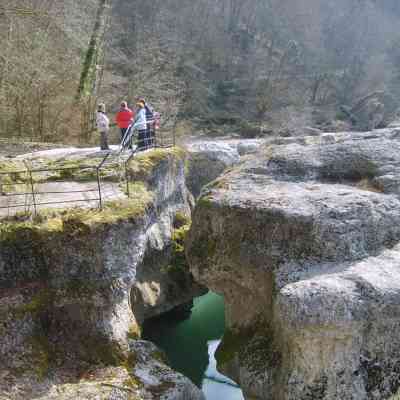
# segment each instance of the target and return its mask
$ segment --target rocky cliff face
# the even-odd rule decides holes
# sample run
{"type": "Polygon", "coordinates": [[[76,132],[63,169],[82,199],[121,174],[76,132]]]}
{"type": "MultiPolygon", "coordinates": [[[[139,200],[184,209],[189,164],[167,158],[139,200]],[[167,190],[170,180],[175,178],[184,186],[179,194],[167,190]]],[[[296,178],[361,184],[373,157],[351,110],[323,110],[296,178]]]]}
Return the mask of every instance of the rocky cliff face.
{"type": "MultiPolygon", "coordinates": [[[[131,197],[124,195],[125,185],[118,181],[119,172],[113,167],[107,167],[103,179],[115,189],[116,197],[105,201],[103,211],[81,208],[42,210],[33,221],[24,215],[2,221],[0,228],[0,394],[16,399],[31,398],[32,393],[42,393],[42,398],[98,398],[100,385],[105,394],[120,399],[201,399],[202,395],[189,380],[167,368],[160,353],[148,344],[135,341],[140,337],[140,324],[148,314],[155,315],[187,301],[205,290],[193,282],[190,272],[176,260],[174,241],[180,229],[184,229],[190,210],[184,176],[184,155],[180,150],[151,150],[128,164],[131,197]],[[154,252],[163,258],[163,265],[151,263],[154,252]],[[88,392],[82,397],[76,394],[88,392]]],[[[84,176],[42,176],[37,184],[43,187],[58,178],[67,186],[77,180],[88,186],[93,177],[82,171],[84,176]]],[[[31,160],[36,166],[49,162],[46,158],[31,160]]]]}
{"type": "Polygon", "coordinates": [[[248,398],[289,400],[388,399],[400,385],[400,343],[397,332],[400,325],[400,207],[399,192],[400,144],[396,128],[362,134],[341,134],[305,139],[300,143],[267,145],[256,157],[245,161],[209,186],[202,194],[194,213],[193,222],[187,243],[187,255],[196,279],[225,297],[227,330],[217,356],[220,368],[239,382],[248,398]]]}

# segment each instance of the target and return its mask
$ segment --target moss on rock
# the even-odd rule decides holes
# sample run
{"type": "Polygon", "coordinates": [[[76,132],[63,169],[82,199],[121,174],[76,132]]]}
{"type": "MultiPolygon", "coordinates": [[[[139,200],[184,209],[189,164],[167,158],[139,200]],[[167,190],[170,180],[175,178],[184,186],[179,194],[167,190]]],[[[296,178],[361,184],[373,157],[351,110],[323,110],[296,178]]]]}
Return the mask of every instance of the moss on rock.
{"type": "MultiPolygon", "coordinates": [[[[85,182],[96,181],[97,177],[97,168],[105,156],[101,155],[89,156],[85,155],[83,156],[74,156],[68,159],[64,158],[57,159],[51,158],[39,158],[30,160],[29,168],[33,171],[32,176],[34,184],[58,181],[66,181],[85,182]]],[[[182,161],[186,159],[186,152],[180,148],[174,147],[166,149],[156,149],[135,155],[130,161],[128,165],[128,172],[131,180],[148,180],[160,164],[170,160],[177,162],[182,161]]],[[[13,160],[0,161],[0,192],[15,192],[25,190],[25,186],[20,184],[30,184],[29,178],[26,165],[21,161],[13,160]],[[7,173],[2,176],[1,173],[7,173]]],[[[99,170],[99,175],[102,181],[114,182],[118,182],[125,179],[125,172],[123,166],[119,161],[105,163],[99,170]]]]}
{"type": "MultiPolygon", "coordinates": [[[[185,254],[185,240],[188,233],[190,229],[190,222],[173,230],[171,238],[172,241],[171,256],[170,264],[165,268],[165,272],[170,276],[173,281],[177,283],[180,287],[185,288],[187,284],[188,280],[190,276],[190,270],[185,254]]],[[[184,221],[188,222],[188,218],[182,214],[178,216],[178,224],[184,221]]]]}
{"type": "Polygon", "coordinates": [[[132,324],[129,329],[127,335],[128,339],[135,340],[136,340],[140,339],[142,334],[142,330],[140,326],[137,324],[132,324]]]}
{"type": "Polygon", "coordinates": [[[179,211],[175,213],[173,223],[174,228],[177,229],[181,228],[185,226],[189,226],[189,228],[191,224],[191,220],[190,216],[185,213],[179,211]]]}
{"type": "Polygon", "coordinates": [[[33,370],[38,379],[41,380],[45,379],[50,371],[51,365],[52,360],[51,359],[52,351],[50,343],[48,338],[45,333],[38,329],[30,339],[29,342],[32,351],[30,357],[31,361],[30,365],[30,369],[33,370]]]}
{"type": "Polygon", "coordinates": [[[139,182],[131,185],[134,189],[130,198],[128,199],[110,201],[104,203],[103,210],[84,208],[78,208],[45,210],[41,210],[38,215],[33,219],[21,222],[6,221],[0,225],[0,242],[26,243],[30,245],[40,242],[40,238],[46,237],[46,235],[63,232],[68,226],[81,233],[85,226],[92,226],[98,224],[110,224],[118,222],[122,220],[130,220],[144,215],[147,209],[151,206],[153,199],[152,193],[148,191],[143,183],[139,182]]]}
{"type": "Polygon", "coordinates": [[[101,336],[90,335],[81,339],[81,348],[85,354],[82,354],[83,359],[91,364],[103,364],[109,366],[119,366],[124,365],[127,361],[128,355],[122,349],[120,345],[116,342],[111,342],[108,338],[101,336]]]}
{"type": "Polygon", "coordinates": [[[39,314],[44,309],[52,302],[54,294],[50,290],[46,289],[41,289],[38,293],[33,296],[29,302],[20,305],[13,309],[13,315],[17,318],[23,318],[28,314],[35,315],[39,314]]]}
{"type": "Polygon", "coordinates": [[[159,165],[164,162],[171,161],[175,162],[176,164],[181,161],[185,160],[186,153],[183,149],[175,147],[165,149],[157,149],[147,152],[139,154],[131,159],[128,165],[128,173],[132,179],[136,179],[145,180],[149,179],[159,165]]]}

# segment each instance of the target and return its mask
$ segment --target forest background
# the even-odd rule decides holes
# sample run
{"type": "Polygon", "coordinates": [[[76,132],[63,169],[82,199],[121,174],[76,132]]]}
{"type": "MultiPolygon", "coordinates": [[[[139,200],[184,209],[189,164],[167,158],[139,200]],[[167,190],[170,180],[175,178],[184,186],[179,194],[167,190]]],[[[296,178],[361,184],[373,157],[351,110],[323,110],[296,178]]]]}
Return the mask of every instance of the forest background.
{"type": "Polygon", "coordinates": [[[287,136],[318,128],[325,131],[366,130],[384,126],[397,117],[400,101],[400,2],[396,0],[151,0],[0,0],[0,137],[53,142],[90,143],[94,136],[93,114],[98,101],[106,102],[110,116],[117,111],[120,101],[126,99],[131,103],[139,96],[143,96],[162,114],[164,129],[172,130],[179,135],[216,135],[239,134],[248,138],[276,134],[287,136]]]}

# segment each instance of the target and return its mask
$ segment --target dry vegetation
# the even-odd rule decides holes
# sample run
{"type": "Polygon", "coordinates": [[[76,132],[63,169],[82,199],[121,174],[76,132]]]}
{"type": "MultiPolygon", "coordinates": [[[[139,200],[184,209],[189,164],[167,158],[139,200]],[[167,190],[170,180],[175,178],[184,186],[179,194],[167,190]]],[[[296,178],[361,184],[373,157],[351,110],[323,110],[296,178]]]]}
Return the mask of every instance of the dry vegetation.
{"type": "Polygon", "coordinates": [[[170,128],[188,126],[195,130],[230,132],[234,129],[248,136],[271,132],[290,133],[305,126],[314,126],[332,130],[350,128],[367,129],[383,125],[394,117],[400,97],[399,60],[397,20],[400,14],[400,3],[394,0],[376,1],[337,0],[333,1],[309,0],[200,0],[193,2],[182,0],[156,0],[149,2],[134,0],[84,0],[80,1],[22,0],[0,0],[0,136],[52,141],[89,141],[93,128],[93,110],[98,99],[106,101],[110,112],[115,112],[122,97],[131,100],[143,94],[162,112],[165,125],[170,128]]]}

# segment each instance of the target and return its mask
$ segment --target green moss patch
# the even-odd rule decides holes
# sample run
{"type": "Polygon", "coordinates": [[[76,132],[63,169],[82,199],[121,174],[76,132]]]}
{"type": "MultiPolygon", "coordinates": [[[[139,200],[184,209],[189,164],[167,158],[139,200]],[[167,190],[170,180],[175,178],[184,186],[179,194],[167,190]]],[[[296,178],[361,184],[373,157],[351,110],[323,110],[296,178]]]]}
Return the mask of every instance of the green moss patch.
{"type": "Polygon", "coordinates": [[[175,229],[179,229],[185,226],[186,226],[190,227],[191,221],[191,217],[186,214],[182,212],[179,211],[175,214],[174,218],[173,225],[175,229]]]}
{"type": "Polygon", "coordinates": [[[127,334],[127,338],[133,340],[137,340],[141,338],[142,332],[141,327],[137,324],[132,324],[129,329],[127,334]]]}
{"type": "Polygon", "coordinates": [[[25,166],[23,163],[15,161],[0,161],[0,195],[3,195],[7,193],[17,192],[24,192],[27,190],[26,183],[28,179],[28,175],[25,171],[25,166]]]}
{"type": "Polygon", "coordinates": [[[131,197],[128,199],[111,201],[104,203],[103,210],[80,208],[41,210],[38,216],[34,219],[26,221],[6,221],[0,224],[0,241],[17,242],[24,242],[30,245],[35,245],[41,237],[42,238],[49,234],[62,232],[67,229],[76,231],[82,233],[83,229],[87,231],[86,227],[98,224],[110,224],[126,220],[130,220],[144,215],[146,211],[151,205],[153,201],[153,195],[147,189],[143,183],[134,183],[132,189],[131,197]]]}
{"type": "Polygon", "coordinates": [[[29,371],[33,370],[39,380],[43,380],[49,374],[52,360],[51,359],[52,349],[48,338],[44,332],[38,331],[30,338],[30,345],[32,350],[31,355],[31,363],[29,367],[29,371]]]}
{"type": "MultiPolygon", "coordinates": [[[[181,226],[181,227],[173,230],[172,237],[171,260],[169,265],[164,270],[171,278],[175,282],[181,287],[183,288],[187,287],[188,279],[190,276],[190,270],[185,254],[185,240],[190,228],[190,223],[181,226]]],[[[183,215],[179,215],[177,219],[183,218],[183,215]]],[[[181,223],[184,220],[179,220],[181,223]]]]}
{"type": "MultiPolygon", "coordinates": [[[[41,173],[35,173],[34,176],[36,182],[56,181],[68,181],[85,182],[97,180],[97,168],[104,158],[75,158],[56,162],[47,160],[37,169],[55,168],[55,170],[41,173]]],[[[99,176],[103,182],[104,181],[118,182],[123,175],[123,170],[122,166],[116,162],[112,163],[106,164],[99,169],[99,176]]]]}
{"type": "Polygon", "coordinates": [[[99,336],[90,336],[82,338],[81,344],[84,351],[83,358],[88,362],[92,364],[103,364],[109,366],[119,366],[124,365],[127,361],[127,356],[122,350],[118,343],[110,341],[108,338],[99,336]]]}
{"type": "Polygon", "coordinates": [[[138,179],[147,180],[161,163],[171,160],[177,163],[180,161],[185,160],[186,154],[184,150],[180,148],[174,147],[173,148],[163,149],[156,149],[148,152],[140,153],[132,158],[128,165],[128,173],[131,177],[131,179],[138,179]]]}
{"type": "MultiPolygon", "coordinates": [[[[75,157],[58,159],[48,158],[41,158],[32,160],[29,166],[32,171],[32,179],[35,184],[40,183],[59,181],[66,181],[85,182],[96,181],[97,177],[97,169],[104,157],[85,157],[75,157]]],[[[149,178],[157,167],[163,162],[170,160],[181,161],[186,159],[186,154],[184,149],[174,147],[166,149],[156,149],[135,155],[128,164],[128,172],[132,179],[139,179],[144,180],[149,178]]],[[[0,161],[0,173],[5,172],[5,175],[0,175],[0,192],[10,192],[25,191],[27,187],[19,184],[24,183],[30,186],[29,176],[26,170],[26,166],[22,161],[9,160],[0,161]]],[[[99,175],[102,181],[114,182],[118,182],[125,179],[125,171],[124,164],[116,160],[112,162],[107,161],[99,171],[99,175]]]]}
{"type": "MultiPolygon", "coordinates": [[[[138,377],[131,375],[130,377],[123,382],[124,386],[134,389],[139,389],[143,387],[144,385],[140,379],[138,377]]],[[[135,399],[139,400],[140,399],[135,397],[135,399]]]]}
{"type": "Polygon", "coordinates": [[[360,180],[356,185],[357,188],[362,190],[375,192],[376,193],[383,193],[384,191],[383,187],[381,186],[373,180],[369,178],[363,178],[365,179],[360,180]]]}
{"type": "Polygon", "coordinates": [[[200,198],[197,204],[197,207],[210,208],[211,208],[215,205],[214,204],[213,200],[211,196],[204,196],[200,198]]]}
{"type": "Polygon", "coordinates": [[[47,289],[41,289],[38,293],[34,295],[30,301],[19,306],[13,309],[13,313],[16,318],[23,318],[26,314],[37,315],[51,303],[53,298],[53,293],[47,289]]]}

